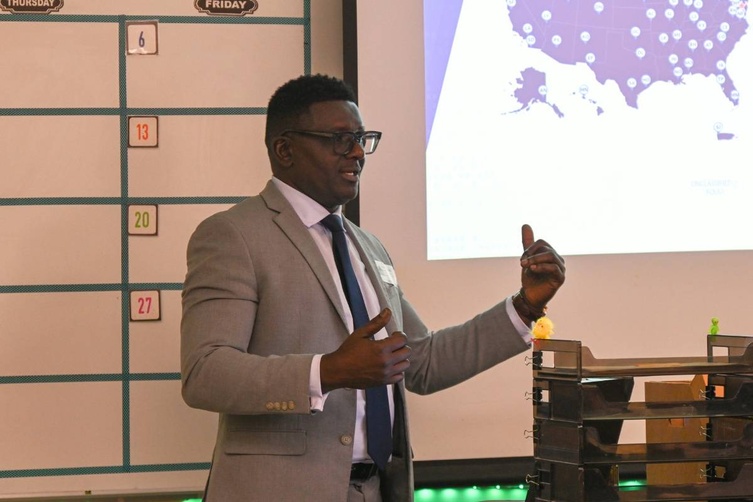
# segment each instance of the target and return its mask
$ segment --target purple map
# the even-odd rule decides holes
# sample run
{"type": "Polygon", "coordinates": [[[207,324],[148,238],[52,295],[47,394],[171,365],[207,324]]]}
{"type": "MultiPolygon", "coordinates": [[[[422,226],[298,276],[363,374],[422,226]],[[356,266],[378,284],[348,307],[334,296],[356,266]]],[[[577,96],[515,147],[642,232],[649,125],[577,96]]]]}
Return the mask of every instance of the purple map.
{"type": "MultiPolygon", "coordinates": [[[[698,74],[714,77],[729,100],[737,106],[739,94],[726,70],[726,59],[749,26],[746,20],[747,0],[506,0],[513,28],[531,47],[539,49],[562,64],[588,63],[600,83],[615,80],[630,106],[637,108],[637,96],[652,83],[658,81],[681,83],[683,75],[698,74]]],[[[524,83],[525,92],[539,88],[542,77],[535,75],[536,84],[524,83]]]]}
{"type": "Polygon", "coordinates": [[[512,112],[515,113],[529,109],[532,104],[537,103],[542,103],[551,107],[558,117],[562,118],[564,116],[556,105],[545,101],[547,90],[545,83],[546,77],[545,73],[539,71],[531,68],[528,68],[521,72],[521,77],[516,81],[521,87],[515,91],[514,95],[518,102],[522,104],[521,108],[512,112]]]}

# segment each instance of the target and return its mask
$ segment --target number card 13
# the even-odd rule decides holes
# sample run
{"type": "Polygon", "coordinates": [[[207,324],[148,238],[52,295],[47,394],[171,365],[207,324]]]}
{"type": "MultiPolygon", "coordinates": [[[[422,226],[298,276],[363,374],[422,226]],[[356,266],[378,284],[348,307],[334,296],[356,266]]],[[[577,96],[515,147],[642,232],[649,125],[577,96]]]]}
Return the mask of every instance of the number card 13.
{"type": "Polygon", "coordinates": [[[159,124],[157,116],[128,116],[128,147],[158,147],[158,126],[159,124]]]}

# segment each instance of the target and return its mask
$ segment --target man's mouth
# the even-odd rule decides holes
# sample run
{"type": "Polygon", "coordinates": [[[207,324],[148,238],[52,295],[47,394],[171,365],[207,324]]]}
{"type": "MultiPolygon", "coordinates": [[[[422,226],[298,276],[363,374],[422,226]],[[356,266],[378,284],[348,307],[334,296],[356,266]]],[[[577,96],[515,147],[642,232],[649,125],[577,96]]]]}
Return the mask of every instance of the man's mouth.
{"type": "Polygon", "coordinates": [[[358,181],[360,172],[360,170],[355,168],[351,170],[344,170],[340,172],[344,175],[344,177],[352,181],[358,181]]]}

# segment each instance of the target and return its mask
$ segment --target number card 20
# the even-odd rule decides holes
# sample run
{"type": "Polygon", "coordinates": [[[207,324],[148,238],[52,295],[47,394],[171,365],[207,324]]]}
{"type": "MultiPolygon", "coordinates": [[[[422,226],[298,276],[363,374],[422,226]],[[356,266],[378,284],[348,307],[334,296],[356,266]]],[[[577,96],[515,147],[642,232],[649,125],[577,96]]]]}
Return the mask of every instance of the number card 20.
{"type": "Polygon", "coordinates": [[[157,205],[128,205],[128,235],[157,235],[158,225],[158,216],[157,205]]]}
{"type": "Polygon", "coordinates": [[[130,292],[130,321],[155,321],[161,319],[160,300],[160,294],[159,290],[141,290],[130,292]]]}

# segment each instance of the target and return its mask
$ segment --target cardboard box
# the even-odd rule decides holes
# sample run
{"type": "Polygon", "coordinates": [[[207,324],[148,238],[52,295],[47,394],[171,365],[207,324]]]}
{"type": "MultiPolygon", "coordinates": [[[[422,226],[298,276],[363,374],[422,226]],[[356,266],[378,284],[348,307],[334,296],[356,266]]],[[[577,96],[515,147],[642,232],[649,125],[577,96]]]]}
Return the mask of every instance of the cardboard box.
{"type": "MultiPolygon", "coordinates": [[[[646,443],[668,443],[701,442],[706,440],[703,433],[708,422],[708,418],[675,418],[671,419],[658,419],[646,420],[646,443]]],[[[705,376],[698,375],[690,381],[650,381],[645,383],[645,402],[669,402],[703,400],[706,383],[705,376]]],[[[648,485],[692,484],[705,482],[704,474],[706,467],[706,462],[695,462],[693,463],[659,463],[647,464],[646,468],[647,480],[648,485]]]]}

